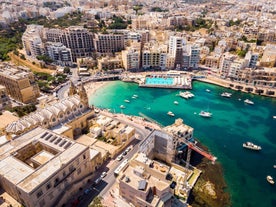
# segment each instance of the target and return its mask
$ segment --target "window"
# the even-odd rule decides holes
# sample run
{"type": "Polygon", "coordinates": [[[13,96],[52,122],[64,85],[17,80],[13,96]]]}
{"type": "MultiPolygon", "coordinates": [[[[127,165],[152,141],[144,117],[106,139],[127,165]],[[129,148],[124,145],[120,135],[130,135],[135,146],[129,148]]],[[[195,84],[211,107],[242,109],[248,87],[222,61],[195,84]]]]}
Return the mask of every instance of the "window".
{"type": "Polygon", "coordinates": [[[38,191],[36,195],[37,197],[38,198],[43,195],[43,191],[41,190],[39,191],[38,191]]]}
{"type": "Polygon", "coordinates": [[[86,159],[86,155],[84,153],[83,158],[84,159],[86,159]]]}
{"type": "Polygon", "coordinates": [[[51,188],[51,183],[48,183],[46,186],[46,188],[47,190],[51,188]]]}

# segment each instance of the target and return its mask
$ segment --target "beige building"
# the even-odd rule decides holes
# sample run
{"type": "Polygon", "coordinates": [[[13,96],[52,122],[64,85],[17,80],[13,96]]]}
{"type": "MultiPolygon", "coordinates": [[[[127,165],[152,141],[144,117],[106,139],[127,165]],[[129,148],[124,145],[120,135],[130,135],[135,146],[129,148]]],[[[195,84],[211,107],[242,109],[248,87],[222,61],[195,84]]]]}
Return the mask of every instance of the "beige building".
{"type": "Polygon", "coordinates": [[[136,70],[140,68],[140,63],[141,43],[137,42],[132,42],[130,46],[131,47],[128,47],[124,50],[122,52],[122,59],[123,67],[127,70],[136,70]]]}
{"type": "Polygon", "coordinates": [[[74,194],[78,192],[80,187],[84,185],[96,169],[99,157],[99,152],[91,150],[87,147],[52,132],[52,131],[38,127],[8,142],[0,147],[1,156],[0,167],[0,183],[2,188],[15,199],[23,205],[30,207],[41,207],[60,206],[68,201],[74,194]]]}
{"type": "Polygon", "coordinates": [[[33,73],[30,72],[28,68],[13,65],[9,63],[2,63],[4,62],[0,63],[0,84],[5,86],[8,94],[13,98],[18,101],[25,103],[28,103],[35,102],[40,93],[39,88],[36,82],[35,81],[33,73]]]}
{"type": "Polygon", "coordinates": [[[98,69],[101,70],[110,70],[122,68],[122,61],[121,57],[117,55],[116,57],[103,57],[99,59],[98,60],[98,69]]]}
{"type": "Polygon", "coordinates": [[[68,137],[72,138],[72,139],[81,134],[81,131],[88,126],[88,121],[94,114],[94,110],[88,107],[88,98],[85,90],[82,84],[78,91],[78,94],[75,94],[78,90],[70,88],[71,95],[66,98],[60,100],[53,104],[49,105],[30,114],[10,124],[6,128],[6,132],[10,134],[20,134],[38,126],[41,126],[45,128],[50,128],[59,134],[63,134],[68,137]]]}
{"type": "Polygon", "coordinates": [[[207,56],[205,60],[205,66],[209,68],[216,69],[218,69],[219,65],[220,57],[218,56],[207,56]]]}
{"type": "Polygon", "coordinates": [[[7,91],[5,87],[1,85],[0,86],[0,112],[3,108],[4,109],[8,107],[11,107],[11,101],[7,93],[7,91]]]}
{"type": "Polygon", "coordinates": [[[105,54],[119,52],[123,50],[125,46],[124,41],[124,34],[95,34],[94,43],[96,51],[101,54],[105,54]]]}
{"type": "Polygon", "coordinates": [[[153,207],[168,207],[172,205],[172,201],[173,189],[170,188],[170,181],[166,180],[166,176],[169,171],[169,167],[156,161],[151,160],[147,158],[145,154],[141,153],[137,153],[129,163],[127,168],[123,171],[122,175],[118,178],[119,186],[119,193],[126,201],[131,203],[137,207],[146,207],[144,206],[153,207]]]}

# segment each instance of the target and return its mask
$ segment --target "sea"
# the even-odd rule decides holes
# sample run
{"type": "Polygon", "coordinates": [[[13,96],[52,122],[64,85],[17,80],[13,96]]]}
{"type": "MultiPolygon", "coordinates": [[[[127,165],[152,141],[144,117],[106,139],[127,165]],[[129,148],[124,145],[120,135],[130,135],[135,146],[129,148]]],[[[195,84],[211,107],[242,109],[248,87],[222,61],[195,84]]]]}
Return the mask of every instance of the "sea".
{"type": "Polygon", "coordinates": [[[136,83],[127,83],[119,81],[114,81],[97,90],[96,93],[89,97],[89,102],[97,107],[108,109],[116,113],[122,113],[130,115],[140,115],[149,117],[164,126],[174,123],[175,119],[179,118],[183,119],[184,123],[194,128],[194,135],[203,145],[207,146],[213,155],[217,157],[217,161],[222,165],[224,172],[224,176],[227,186],[227,190],[231,196],[231,206],[236,207],[276,207],[276,185],[269,184],[266,179],[266,175],[272,175],[276,183],[276,168],[272,168],[276,163],[276,119],[272,119],[276,114],[276,99],[234,91],[218,86],[197,81],[193,82],[193,89],[190,91],[196,96],[188,100],[182,98],[178,95],[180,90],[172,89],[140,88],[136,83]],[[254,151],[243,148],[242,144],[248,141],[252,142],[262,147],[262,151],[254,151]],[[205,118],[198,115],[201,110],[209,111],[214,115],[210,118],[205,118]],[[221,92],[229,92],[233,94],[231,98],[220,97],[221,92]],[[250,105],[244,103],[244,99],[250,99],[256,104],[250,105]],[[171,111],[175,114],[175,118],[167,115],[167,111],[171,111]],[[174,101],[178,101],[178,105],[174,104],[174,101]],[[139,96],[135,99],[133,95],[139,96]],[[206,92],[207,88],[211,92],[206,92]],[[129,103],[124,101],[129,99],[129,103]],[[119,108],[124,105],[124,109],[119,108]]]}

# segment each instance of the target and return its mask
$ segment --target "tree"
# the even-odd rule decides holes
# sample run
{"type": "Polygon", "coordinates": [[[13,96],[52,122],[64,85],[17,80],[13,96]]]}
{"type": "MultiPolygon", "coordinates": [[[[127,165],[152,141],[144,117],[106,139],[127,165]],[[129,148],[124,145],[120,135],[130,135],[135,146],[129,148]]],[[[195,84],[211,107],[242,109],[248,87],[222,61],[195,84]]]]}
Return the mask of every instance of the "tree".
{"type": "Polygon", "coordinates": [[[70,74],[70,68],[66,66],[66,68],[65,66],[63,72],[68,74],[69,72],[70,74]]]}
{"type": "Polygon", "coordinates": [[[101,197],[97,197],[95,198],[94,198],[92,202],[89,206],[90,207],[104,207],[101,203],[102,198],[101,197]]]}

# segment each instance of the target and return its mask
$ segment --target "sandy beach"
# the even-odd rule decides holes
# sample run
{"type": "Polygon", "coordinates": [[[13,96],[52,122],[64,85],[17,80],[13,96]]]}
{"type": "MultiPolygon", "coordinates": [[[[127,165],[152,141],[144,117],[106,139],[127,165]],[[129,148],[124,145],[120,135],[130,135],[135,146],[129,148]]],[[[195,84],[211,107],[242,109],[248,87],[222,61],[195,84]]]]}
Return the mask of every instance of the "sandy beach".
{"type": "Polygon", "coordinates": [[[88,97],[92,95],[100,88],[106,85],[112,81],[101,81],[99,82],[90,82],[85,84],[85,87],[88,97]]]}

